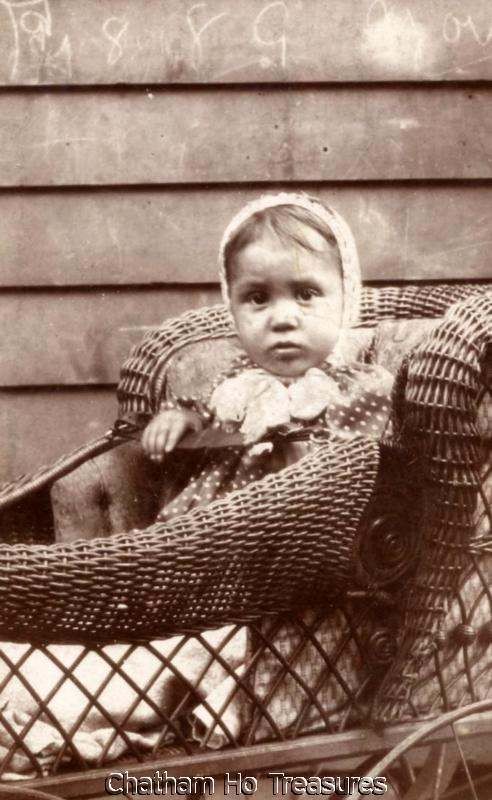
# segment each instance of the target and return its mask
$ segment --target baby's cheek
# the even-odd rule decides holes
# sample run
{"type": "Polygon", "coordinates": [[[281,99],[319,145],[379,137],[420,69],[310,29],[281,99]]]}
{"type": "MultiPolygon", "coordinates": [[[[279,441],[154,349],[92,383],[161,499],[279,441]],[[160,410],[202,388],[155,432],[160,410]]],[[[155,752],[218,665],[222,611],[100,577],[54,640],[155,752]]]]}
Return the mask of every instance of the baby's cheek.
{"type": "Polygon", "coordinates": [[[236,329],[241,339],[251,338],[254,334],[256,328],[254,316],[250,313],[244,312],[235,318],[236,329]]]}
{"type": "Polygon", "coordinates": [[[337,326],[333,326],[328,323],[326,326],[322,336],[317,341],[317,351],[323,361],[326,357],[330,356],[334,349],[339,337],[339,330],[337,326]]]}
{"type": "Polygon", "coordinates": [[[320,341],[333,339],[338,337],[339,329],[339,319],[337,313],[329,313],[329,311],[325,306],[321,306],[310,315],[310,332],[312,337],[320,341]]]}
{"type": "Polygon", "coordinates": [[[326,298],[325,305],[325,315],[334,325],[339,326],[341,325],[342,316],[343,312],[343,305],[340,300],[334,297],[326,298]]]}

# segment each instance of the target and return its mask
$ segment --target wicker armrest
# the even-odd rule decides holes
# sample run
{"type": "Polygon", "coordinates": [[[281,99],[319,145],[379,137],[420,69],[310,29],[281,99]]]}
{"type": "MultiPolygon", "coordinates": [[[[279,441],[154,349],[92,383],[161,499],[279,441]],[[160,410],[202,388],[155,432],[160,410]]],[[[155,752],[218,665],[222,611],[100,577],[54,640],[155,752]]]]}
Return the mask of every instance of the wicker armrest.
{"type": "Polygon", "coordinates": [[[354,584],[357,573],[356,540],[359,522],[373,491],[379,464],[379,448],[375,442],[361,437],[355,441],[323,445],[298,463],[166,524],[156,524],[145,530],[103,539],[50,546],[4,546],[0,551],[0,637],[18,641],[129,641],[162,637],[168,634],[210,629],[229,622],[249,622],[262,616],[310,606],[328,605],[354,584]]]}
{"type": "Polygon", "coordinates": [[[397,434],[404,451],[418,453],[424,474],[425,490],[425,508],[420,565],[406,594],[398,658],[382,685],[375,707],[376,717],[386,720],[404,717],[416,677],[436,645],[436,638],[451,596],[458,586],[469,563],[469,547],[475,528],[474,514],[481,487],[480,471],[488,454],[476,426],[486,361],[492,348],[492,292],[452,305],[441,322],[409,357],[400,374],[398,394],[395,405],[397,434]]]}

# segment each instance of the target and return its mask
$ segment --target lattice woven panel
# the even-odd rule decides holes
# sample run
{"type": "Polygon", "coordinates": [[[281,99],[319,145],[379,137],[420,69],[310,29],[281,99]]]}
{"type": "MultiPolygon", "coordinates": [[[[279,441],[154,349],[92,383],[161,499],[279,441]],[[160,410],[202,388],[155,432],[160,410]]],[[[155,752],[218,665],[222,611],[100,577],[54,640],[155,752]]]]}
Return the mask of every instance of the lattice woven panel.
{"type": "MultiPolygon", "coordinates": [[[[190,753],[198,746],[214,747],[289,739],[310,732],[335,732],[367,722],[368,700],[394,653],[394,633],[388,611],[355,600],[342,610],[327,614],[310,612],[290,618],[273,618],[251,627],[229,626],[197,636],[178,636],[146,644],[114,645],[90,649],[75,645],[34,646],[4,643],[0,649],[0,694],[3,706],[0,716],[0,769],[3,778],[56,773],[67,768],[100,766],[123,755],[145,760],[172,742],[190,753]]],[[[449,610],[440,650],[420,680],[414,698],[415,717],[422,716],[488,696],[492,666],[491,591],[492,556],[478,552],[470,555],[471,573],[449,610]]]]}

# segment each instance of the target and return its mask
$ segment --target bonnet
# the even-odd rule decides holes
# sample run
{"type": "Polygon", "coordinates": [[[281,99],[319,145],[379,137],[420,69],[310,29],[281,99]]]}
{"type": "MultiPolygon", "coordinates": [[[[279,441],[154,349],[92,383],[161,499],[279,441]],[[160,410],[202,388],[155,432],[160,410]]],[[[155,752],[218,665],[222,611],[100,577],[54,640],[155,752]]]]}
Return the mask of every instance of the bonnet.
{"type": "MultiPolygon", "coordinates": [[[[350,340],[350,329],[358,323],[362,288],[358,256],[352,232],[345,221],[336,211],[304,193],[280,193],[273,195],[264,195],[249,203],[235,215],[225,230],[219,249],[219,273],[224,302],[229,307],[230,301],[225,264],[226,247],[246,221],[257,212],[283,205],[297,206],[307,210],[322,221],[331,232],[337,244],[340,256],[342,284],[342,309],[340,329],[335,346],[326,360],[335,372],[311,368],[302,376],[287,384],[260,368],[251,367],[228,378],[217,386],[211,398],[211,405],[218,420],[224,423],[242,423],[240,430],[247,444],[261,442],[262,449],[266,445],[261,441],[265,434],[291,422],[313,421],[330,408],[328,428],[345,437],[354,432],[365,433],[365,428],[358,429],[358,422],[366,427],[368,415],[374,415],[387,395],[386,378],[372,367],[370,373],[364,369],[355,370],[353,344],[350,340]]],[[[251,453],[256,454],[256,443],[251,453]]]]}
{"type": "Polygon", "coordinates": [[[340,336],[331,359],[341,356],[341,347],[345,332],[358,322],[361,292],[361,279],[358,255],[352,232],[346,222],[334,209],[303,193],[283,193],[263,195],[245,205],[233,218],[225,229],[219,248],[219,276],[224,303],[229,307],[230,302],[225,265],[225,255],[226,247],[246,221],[256,213],[279,206],[290,205],[302,207],[321,219],[330,229],[336,241],[340,255],[343,293],[343,304],[340,336]]]}

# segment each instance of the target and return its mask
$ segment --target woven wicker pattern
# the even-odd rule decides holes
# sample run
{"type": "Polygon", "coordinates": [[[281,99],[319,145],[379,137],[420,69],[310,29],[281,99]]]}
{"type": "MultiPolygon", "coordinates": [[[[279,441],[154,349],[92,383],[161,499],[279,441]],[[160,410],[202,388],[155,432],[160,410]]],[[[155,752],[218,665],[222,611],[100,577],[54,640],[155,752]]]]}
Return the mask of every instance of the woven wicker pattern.
{"type": "Polygon", "coordinates": [[[157,524],[141,532],[67,546],[37,547],[5,546],[0,553],[0,636],[13,640],[44,639],[48,630],[50,640],[123,641],[166,635],[172,632],[202,630],[230,622],[248,622],[262,615],[329,602],[351,583],[355,570],[352,549],[360,517],[371,496],[379,460],[377,443],[360,438],[349,444],[322,445],[316,453],[276,475],[271,475],[203,509],[197,509],[169,524],[157,524]]]}
{"type": "Polygon", "coordinates": [[[492,343],[492,295],[479,296],[451,306],[444,320],[417,349],[409,360],[401,381],[401,406],[398,410],[397,432],[403,449],[420,454],[426,481],[426,507],[421,562],[413,583],[406,596],[403,629],[397,661],[382,685],[375,712],[383,719],[400,718],[406,705],[416,678],[435,646],[435,635],[446,611],[451,594],[456,590],[468,561],[467,550],[474,536],[477,508],[484,471],[490,452],[486,452],[477,424],[479,403],[483,390],[482,377],[486,358],[492,343]]]}
{"type": "MultiPolygon", "coordinates": [[[[340,610],[270,618],[249,628],[252,644],[243,670],[238,672],[235,650],[244,651],[244,627],[234,625],[216,632],[140,644],[74,648],[71,658],[57,646],[3,646],[0,650],[0,686],[3,698],[15,691],[18,713],[29,706],[31,714],[22,713],[15,728],[10,718],[0,711],[0,776],[16,771],[41,775],[44,768],[55,774],[63,770],[67,761],[81,770],[101,765],[125,751],[124,769],[128,768],[128,757],[142,761],[154,756],[165,762],[161,748],[171,743],[190,754],[194,747],[182,718],[185,711],[199,702],[210,723],[200,736],[202,746],[215,742],[230,746],[292,739],[308,731],[335,733],[367,722],[367,699],[376,680],[393,656],[395,643],[391,613],[376,606],[361,600],[348,600],[340,610]],[[58,748],[49,760],[40,755],[37,726],[44,721],[57,732],[58,748]],[[230,675],[231,686],[216,705],[204,700],[209,684],[230,675]],[[152,725],[146,748],[131,732],[138,728],[143,708],[152,725]],[[98,729],[98,742],[92,739],[88,749],[86,729],[98,729]],[[36,680],[35,671],[39,669],[42,658],[43,681],[36,680]],[[79,712],[75,715],[66,709],[75,702],[79,712]],[[19,684],[24,688],[24,700],[19,704],[19,684]]],[[[416,718],[489,696],[492,659],[490,620],[490,575],[491,557],[478,570],[474,569],[453,600],[439,647],[420,677],[411,706],[416,718]]],[[[195,735],[201,733],[195,722],[195,735]]]]}
{"type": "Polygon", "coordinates": [[[440,634],[432,659],[428,660],[419,676],[411,698],[411,709],[416,717],[447,710],[489,697],[491,692],[492,650],[491,602],[492,556],[485,557],[470,553],[468,557],[467,577],[460,589],[452,598],[446,620],[446,630],[440,634]],[[435,675],[439,680],[432,680],[435,675]]]}

